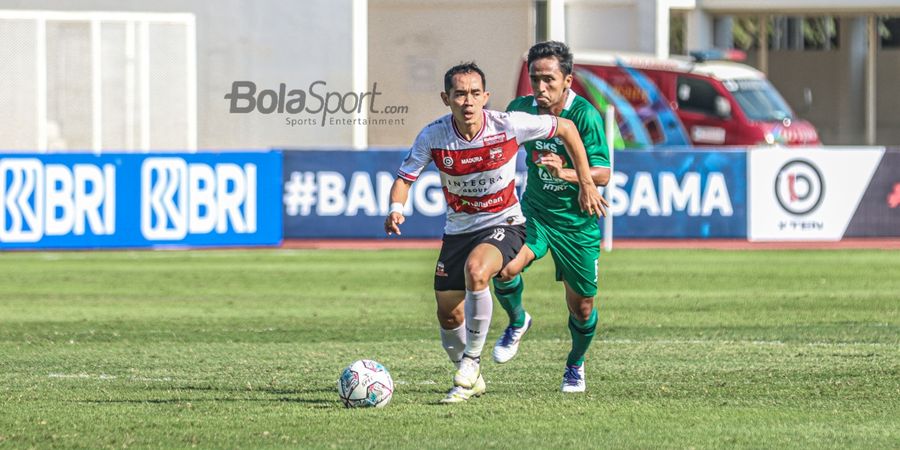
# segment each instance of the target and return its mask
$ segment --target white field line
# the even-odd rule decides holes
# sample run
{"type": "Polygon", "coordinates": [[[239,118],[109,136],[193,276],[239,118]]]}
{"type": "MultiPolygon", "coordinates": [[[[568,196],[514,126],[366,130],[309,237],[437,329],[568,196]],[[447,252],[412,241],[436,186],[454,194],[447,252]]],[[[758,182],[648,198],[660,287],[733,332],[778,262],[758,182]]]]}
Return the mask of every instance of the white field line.
{"type": "MultiPolygon", "coordinates": [[[[67,379],[86,379],[109,380],[119,379],[120,377],[114,375],[102,374],[91,374],[83,373],[73,374],[52,373],[48,374],[48,378],[67,379]]],[[[174,380],[169,377],[156,378],[132,376],[127,377],[122,378],[129,381],[169,382],[174,380]]]]}
{"type": "MultiPolygon", "coordinates": [[[[896,347],[896,344],[890,343],[846,342],[786,342],[778,340],[715,340],[693,339],[669,339],[647,340],[619,339],[597,340],[601,345],[605,344],[618,345],[644,345],[648,344],[655,345],[739,345],[762,346],[786,346],[835,348],[844,347],[869,346],[880,347],[887,346],[896,347]]],[[[876,324],[880,326],[886,326],[886,324],[876,324]]]]}

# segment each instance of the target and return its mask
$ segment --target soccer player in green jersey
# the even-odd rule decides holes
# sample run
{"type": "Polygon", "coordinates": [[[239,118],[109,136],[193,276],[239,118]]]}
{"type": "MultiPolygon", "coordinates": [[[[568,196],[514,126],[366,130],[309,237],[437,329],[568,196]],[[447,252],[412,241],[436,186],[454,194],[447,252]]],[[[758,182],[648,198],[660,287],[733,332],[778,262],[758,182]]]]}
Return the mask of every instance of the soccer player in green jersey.
{"type": "MultiPolygon", "coordinates": [[[[561,389],[565,392],[581,392],[585,391],[584,358],[594,336],[597,323],[597,311],[594,306],[594,299],[597,294],[598,268],[601,235],[597,217],[583,213],[579,207],[577,177],[564,147],[556,138],[525,143],[528,173],[526,188],[522,202],[526,219],[526,243],[517,257],[500,274],[507,281],[494,280],[495,293],[501,305],[509,316],[510,323],[493,348],[493,359],[504,364],[516,355],[520,341],[531,325],[531,316],[525,311],[522,300],[524,281],[519,273],[529,264],[551,252],[556,268],[556,279],[563,282],[569,313],[568,325],[572,338],[572,346],[568,356],[561,389]]],[[[574,122],[584,143],[591,168],[591,177],[596,185],[605,186],[610,178],[609,158],[601,115],[588,101],[571,91],[573,57],[565,43],[549,41],[536,44],[529,50],[527,61],[534,96],[518,97],[509,104],[507,111],[521,111],[533,114],[548,114],[569,119],[574,122]]]]}

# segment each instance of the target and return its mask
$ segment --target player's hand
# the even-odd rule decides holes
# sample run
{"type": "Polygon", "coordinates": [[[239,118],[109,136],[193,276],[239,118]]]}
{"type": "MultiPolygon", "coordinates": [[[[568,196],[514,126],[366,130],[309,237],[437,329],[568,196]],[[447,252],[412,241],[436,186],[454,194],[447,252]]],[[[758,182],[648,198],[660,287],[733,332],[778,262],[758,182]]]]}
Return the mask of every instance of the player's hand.
{"type": "Polygon", "coordinates": [[[560,174],[564,163],[561,157],[555,153],[551,152],[541,152],[538,163],[544,167],[554,178],[561,178],[560,174]]]}
{"type": "Polygon", "coordinates": [[[498,274],[497,277],[500,281],[507,282],[511,280],[520,273],[534,260],[536,256],[530,248],[525,244],[520,250],[516,257],[507,264],[504,267],[498,274]]]}
{"type": "Polygon", "coordinates": [[[579,191],[579,203],[582,211],[592,216],[606,216],[607,212],[606,208],[609,206],[605,198],[602,197],[595,186],[591,184],[586,186],[582,185],[579,191]]]}
{"type": "Polygon", "coordinates": [[[400,230],[399,226],[405,222],[405,217],[401,213],[397,212],[392,212],[386,217],[384,224],[384,229],[387,235],[395,234],[400,235],[402,234],[400,230]]]}

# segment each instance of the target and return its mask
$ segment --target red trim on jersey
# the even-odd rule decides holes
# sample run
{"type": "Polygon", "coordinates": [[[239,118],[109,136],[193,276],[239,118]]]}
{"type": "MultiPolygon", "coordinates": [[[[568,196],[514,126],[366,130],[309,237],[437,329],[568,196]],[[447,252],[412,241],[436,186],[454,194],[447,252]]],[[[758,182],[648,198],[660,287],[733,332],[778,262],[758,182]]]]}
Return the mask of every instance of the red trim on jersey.
{"type": "Polygon", "coordinates": [[[457,137],[464,141],[469,142],[473,142],[480,138],[484,131],[487,126],[487,122],[486,113],[482,109],[483,117],[483,122],[482,127],[476,135],[470,140],[466,139],[458,129],[455,120],[452,114],[450,118],[452,125],[452,127],[457,137]]]}
{"type": "Polygon", "coordinates": [[[401,170],[399,170],[397,175],[401,178],[411,182],[415,182],[416,181],[418,177],[406,173],[401,170]]]}
{"type": "Polygon", "coordinates": [[[552,126],[548,136],[546,139],[549,139],[554,137],[558,129],[558,121],[556,117],[557,116],[551,116],[552,120],[552,126]]]}
{"type": "Polygon", "coordinates": [[[500,168],[516,157],[519,145],[515,139],[510,139],[500,144],[460,150],[451,150],[436,148],[431,149],[431,157],[440,171],[448,175],[457,176],[492,170],[500,168]]]}
{"type": "Polygon", "coordinates": [[[448,205],[453,211],[470,214],[481,213],[493,213],[502,211],[516,204],[518,201],[515,190],[515,183],[512,179],[509,184],[502,190],[495,193],[477,197],[473,196],[461,196],[453,194],[445,187],[443,189],[448,205]]]}

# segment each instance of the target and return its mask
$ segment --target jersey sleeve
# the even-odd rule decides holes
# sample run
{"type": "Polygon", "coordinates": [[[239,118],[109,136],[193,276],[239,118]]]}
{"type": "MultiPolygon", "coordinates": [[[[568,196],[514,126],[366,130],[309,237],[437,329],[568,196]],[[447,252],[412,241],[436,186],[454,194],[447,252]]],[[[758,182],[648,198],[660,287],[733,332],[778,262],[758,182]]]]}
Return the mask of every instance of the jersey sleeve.
{"type": "Polygon", "coordinates": [[[411,182],[415,182],[424,169],[432,160],[431,151],[429,143],[430,139],[426,129],[419,133],[398,171],[397,176],[411,182]]]}
{"type": "Polygon", "coordinates": [[[549,139],[555,136],[558,128],[557,117],[550,115],[534,115],[527,113],[514,111],[507,113],[507,129],[510,129],[517,140],[519,144],[530,141],[541,139],[549,139]]]}
{"type": "Polygon", "coordinates": [[[582,109],[581,113],[572,118],[578,130],[584,144],[590,167],[610,167],[609,156],[603,122],[599,112],[592,107],[582,109]]]}

